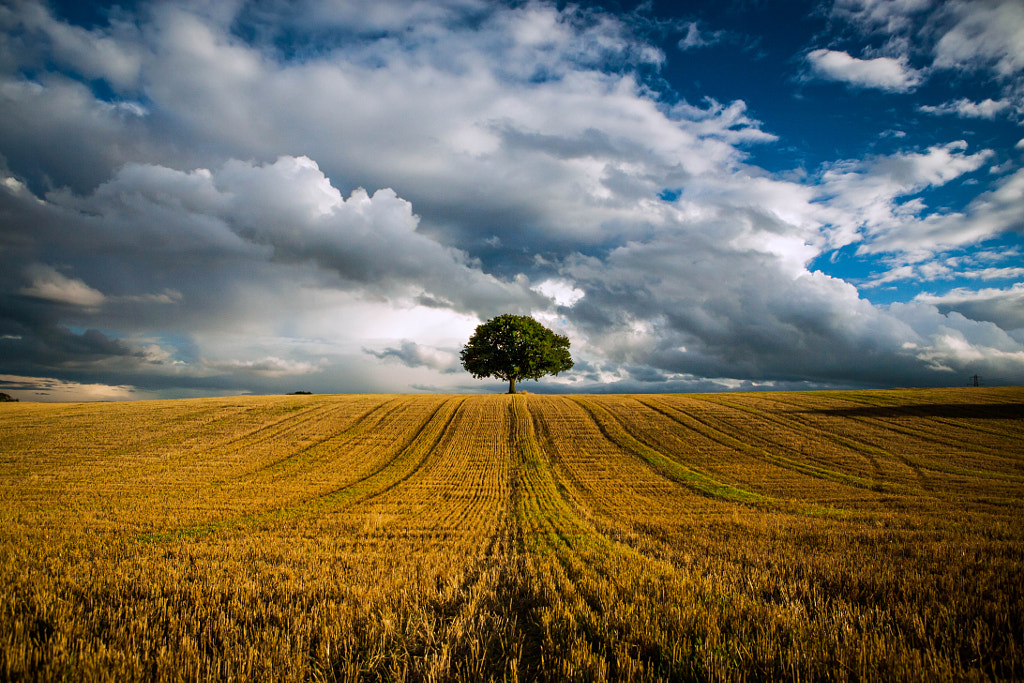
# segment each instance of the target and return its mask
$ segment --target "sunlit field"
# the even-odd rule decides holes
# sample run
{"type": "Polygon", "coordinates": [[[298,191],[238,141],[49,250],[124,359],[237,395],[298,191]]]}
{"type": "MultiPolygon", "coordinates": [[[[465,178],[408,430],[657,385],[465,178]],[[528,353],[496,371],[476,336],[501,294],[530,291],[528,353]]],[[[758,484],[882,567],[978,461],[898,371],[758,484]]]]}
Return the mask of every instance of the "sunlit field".
{"type": "Polygon", "coordinates": [[[102,404],[7,404],[0,406],[0,674],[4,680],[615,680],[1022,680],[1024,670],[1024,388],[967,388],[910,391],[614,396],[283,396],[102,404]]]}

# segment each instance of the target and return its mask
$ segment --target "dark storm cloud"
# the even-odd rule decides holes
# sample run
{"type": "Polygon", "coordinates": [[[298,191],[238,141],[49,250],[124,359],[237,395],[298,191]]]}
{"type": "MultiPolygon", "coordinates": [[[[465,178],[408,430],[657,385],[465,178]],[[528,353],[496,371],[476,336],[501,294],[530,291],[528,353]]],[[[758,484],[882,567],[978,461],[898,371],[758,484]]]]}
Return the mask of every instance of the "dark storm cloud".
{"type": "Polygon", "coordinates": [[[145,358],[143,353],[116,339],[112,339],[95,329],[88,329],[80,333],[76,333],[64,327],[48,325],[37,327],[22,325],[9,326],[5,321],[2,326],[6,329],[15,329],[14,333],[4,333],[0,343],[8,373],[17,370],[22,372],[44,368],[51,370],[81,369],[95,364],[114,360],[134,362],[145,358]]]}
{"type": "Polygon", "coordinates": [[[1024,285],[1017,284],[1006,290],[986,289],[978,291],[964,290],[955,290],[943,296],[920,296],[919,300],[935,304],[942,313],[956,312],[967,318],[978,321],[988,321],[998,325],[1001,329],[1020,331],[1024,330],[1024,285]]]}
{"type": "MultiPolygon", "coordinates": [[[[615,250],[605,259],[579,258],[569,262],[563,273],[587,293],[573,319],[602,356],[622,364],[622,371],[634,381],[648,382],[680,376],[732,378],[756,382],[831,382],[873,386],[889,384],[942,384],[979,365],[1008,382],[1024,381],[1024,375],[1012,359],[1020,346],[997,326],[979,326],[961,317],[949,318],[927,305],[878,307],[861,298],[854,286],[821,273],[794,272],[778,255],[750,248],[727,249],[719,237],[732,233],[734,245],[742,235],[731,227],[712,224],[694,225],[643,243],[632,243],[615,250]]],[[[744,222],[737,215],[729,225],[735,226],[744,222]]]]}

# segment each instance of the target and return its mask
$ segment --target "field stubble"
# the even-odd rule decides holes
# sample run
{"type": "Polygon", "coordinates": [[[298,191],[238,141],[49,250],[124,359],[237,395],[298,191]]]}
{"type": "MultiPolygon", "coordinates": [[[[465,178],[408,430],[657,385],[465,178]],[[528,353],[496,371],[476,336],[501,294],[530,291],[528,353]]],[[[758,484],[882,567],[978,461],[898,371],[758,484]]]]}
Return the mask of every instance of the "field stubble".
{"type": "Polygon", "coordinates": [[[109,404],[9,404],[0,409],[0,676],[5,680],[868,680],[1022,680],[1024,674],[1024,389],[995,389],[645,396],[287,396],[109,404]]]}

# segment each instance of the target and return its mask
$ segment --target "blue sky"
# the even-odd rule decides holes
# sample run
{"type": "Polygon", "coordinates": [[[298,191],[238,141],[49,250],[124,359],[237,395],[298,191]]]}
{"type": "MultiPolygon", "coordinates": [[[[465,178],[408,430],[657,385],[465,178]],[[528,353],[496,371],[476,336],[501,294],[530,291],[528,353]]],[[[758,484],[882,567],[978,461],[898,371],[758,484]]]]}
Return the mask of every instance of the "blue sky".
{"type": "Polygon", "coordinates": [[[458,352],[478,323],[503,312],[528,313],[572,339],[574,371],[523,387],[533,391],[640,392],[965,385],[976,373],[987,384],[1024,384],[1024,4],[1017,0],[842,0],[819,2],[501,2],[446,0],[67,3],[13,0],[0,8],[0,390],[26,400],[130,399],[296,391],[333,392],[501,391],[500,382],[475,381],[458,366],[458,352]]]}

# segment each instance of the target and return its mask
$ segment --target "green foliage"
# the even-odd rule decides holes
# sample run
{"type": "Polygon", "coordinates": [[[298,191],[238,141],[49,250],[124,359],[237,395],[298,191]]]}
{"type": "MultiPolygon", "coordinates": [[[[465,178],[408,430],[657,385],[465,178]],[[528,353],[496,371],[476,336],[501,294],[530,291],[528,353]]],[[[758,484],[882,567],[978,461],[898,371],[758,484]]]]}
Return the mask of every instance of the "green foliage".
{"type": "Polygon", "coordinates": [[[573,368],[573,363],[569,351],[570,342],[568,337],[556,334],[529,316],[505,314],[496,317],[478,326],[460,355],[463,367],[476,378],[495,377],[509,381],[509,393],[515,393],[515,382],[526,379],[536,380],[547,374],[555,374],[573,368]]]}

